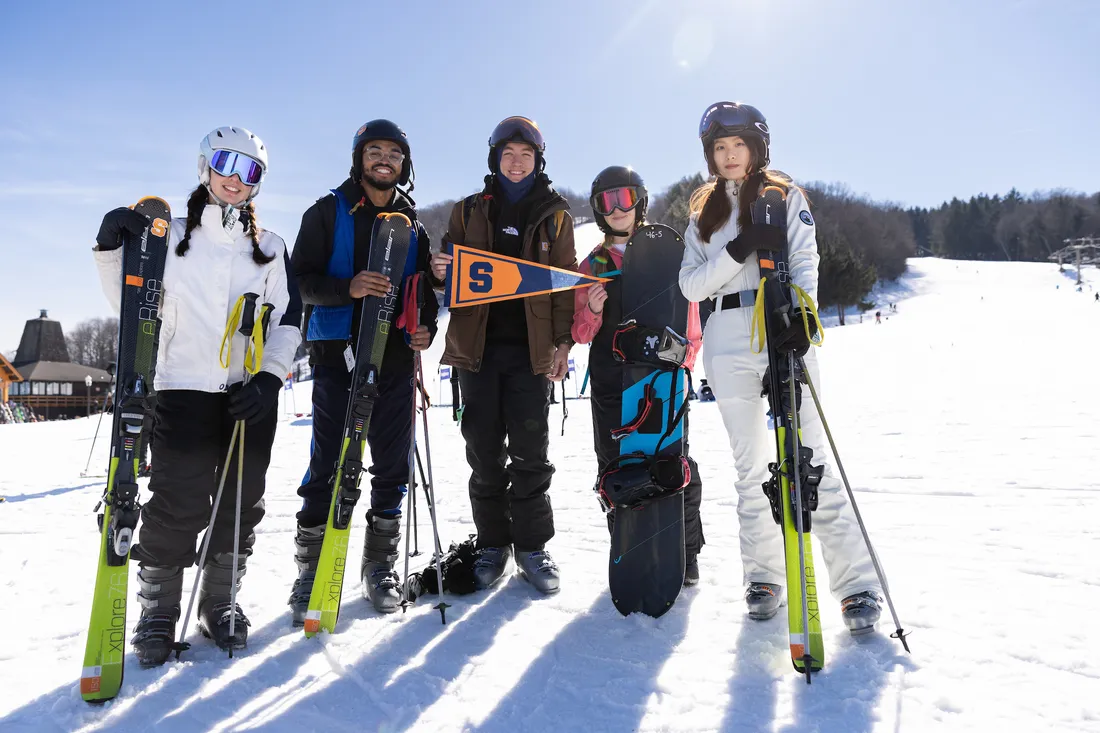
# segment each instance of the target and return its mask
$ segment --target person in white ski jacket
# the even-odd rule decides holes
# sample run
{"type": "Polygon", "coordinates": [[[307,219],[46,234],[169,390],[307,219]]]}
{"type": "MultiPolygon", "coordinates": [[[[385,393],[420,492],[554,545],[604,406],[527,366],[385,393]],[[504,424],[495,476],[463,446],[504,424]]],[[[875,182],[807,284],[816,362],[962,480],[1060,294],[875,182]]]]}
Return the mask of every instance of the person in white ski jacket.
{"type": "MultiPolygon", "coordinates": [[[[694,193],[679,284],[688,301],[715,300],[715,309],[704,330],[704,367],[726,427],[735,459],[741,551],[749,616],[758,620],[773,617],[785,600],[785,566],[782,533],[775,523],[762,484],[770,477],[768,463],[776,461],[774,437],[767,433],[761,390],[768,359],[766,348],[755,354],[751,341],[753,307],[761,275],[756,251],[787,249],[790,279],[816,302],[819,258],[814,222],[804,193],[783,175],[768,169],[770,136],[764,115],[749,105],[721,101],[707,109],[698,128],[709,171],[715,178],[694,193]],[[781,228],[751,221],[751,206],[766,185],[777,185],[787,192],[786,238],[781,228]]],[[[819,415],[805,389],[799,416],[803,444],[813,450],[812,465],[825,465],[811,530],[821,543],[833,595],[841,601],[845,622],[853,634],[871,632],[879,616],[880,588],[869,551],[833,466],[819,415]]],[[[818,369],[800,313],[793,313],[790,328],[780,332],[769,347],[803,357],[815,385],[820,392],[818,369]]]]}
{"type": "MultiPolygon", "coordinates": [[[[143,609],[132,643],[143,666],[162,664],[174,647],[175,626],[179,618],[184,569],[196,562],[196,541],[204,528],[211,536],[199,597],[200,630],[223,649],[244,647],[249,623],[239,606],[230,607],[232,577],[240,578],[255,539],[254,530],[264,514],[265,479],[277,422],[276,403],[300,342],[301,304],[283,238],[259,227],[254,201],[268,169],[267,149],[257,136],[242,127],[220,127],[200,142],[199,185],[188,198],[186,216],[172,221],[159,310],[160,332],[154,383],[158,396],[152,449],[156,459],[149,486],[152,496],[142,509],[140,534],[131,554],[140,562],[138,599],[143,609]],[[249,339],[239,331],[241,295],[256,294],[254,314],[259,320],[265,303],[270,306],[260,369],[247,380],[244,360],[249,339]],[[235,521],[236,457],[224,465],[236,421],[246,423],[239,527],[235,521]],[[230,475],[212,527],[207,527],[221,473],[230,475]],[[241,552],[234,572],[232,553],[237,532],[241,552]],[[235,614],[235,636],[229,637],[229,619],[235,614]]],[[[148,224],[147,218],[128,208],[118,208],[104,216],[94,254],[106,295],[117,306],[121,299],[122,232],[138,238],[148,224]]]]}

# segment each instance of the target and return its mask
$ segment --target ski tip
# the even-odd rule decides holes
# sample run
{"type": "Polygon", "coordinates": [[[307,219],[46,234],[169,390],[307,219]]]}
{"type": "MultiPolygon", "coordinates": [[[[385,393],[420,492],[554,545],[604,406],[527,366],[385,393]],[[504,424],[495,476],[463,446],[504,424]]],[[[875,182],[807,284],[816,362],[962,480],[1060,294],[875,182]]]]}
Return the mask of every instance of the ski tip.
{"type": "Polygon", "coordinates": [[[150,203],[158,203],[162,205],[166,208],[170,208],[168,204],[164,199],[156,196],[147,196],[142,198],[135,204],[135,208],[143,204],[150,203]]]}
{"type": "Polygon", "coordinates": [[[400,212],[381,212],[377,217],[379,220],[386,221],[393,218],[398,218],[404,221],[405,225],[411,229],[413,225],[408,216],[400,212]]]}

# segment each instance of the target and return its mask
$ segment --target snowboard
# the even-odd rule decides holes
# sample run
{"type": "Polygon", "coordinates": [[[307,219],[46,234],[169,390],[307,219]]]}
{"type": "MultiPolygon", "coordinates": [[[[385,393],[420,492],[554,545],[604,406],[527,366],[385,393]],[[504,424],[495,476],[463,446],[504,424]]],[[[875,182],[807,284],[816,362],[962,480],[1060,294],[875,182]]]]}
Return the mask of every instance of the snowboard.
{"type": "MultiPolygon", "coordinates": [[[[773,517],[782,528],[785,558],[789,644],[793,666],[809,681],[811,673],[824,667],[824,651],[811,542],[811,510],[816,507],[816,488],[821,479],[822,469],[810,466],[813,450],[802,445],[800,432],[795,429],[795,419],[801,399],[801,387],[794,358],[780,356],[772,347],[773,337],[785,324],[784,316],[791,302],[789,269],[786,248],[781,252],[758,252],[761,277],[767,279],[764,288],[765,330],[769,366],[763,383],[775,423],[777,462],[769,465],[771,477],[764,487],[772,508],[773,517]]],[[[768,186],[754,204],[752,215],[754,223],[778,226],[786,233],[787,223],[786,193],[776,186],[768,186]]]]}
{"type": "MultiPolygon", "coordinates": [[[[637,611],[658,618],[670,609],[682,589],[686,567],[683,490],[674,490],[634,500],[629,498],[614,507],[608,583],[614,605],[624,616],[637,611]]],[[[627,484],[648,472],[638,467],[659,454],[675,461],[683,454],[684,430],[682,407],[686,398],[685,369],[656,367],[630,358],[630,354],[623,355],[622,427],[637,426],[619,437],[619,472],[601,476],[602,490],[627,494],[627,484]]],[[[689,305],[679,288],[678,275],[684,252],[684,241],[670,226],[649,224],[636,231],[625,247],[621,277],[622,321],[619,332],[633,320],[639,327],[658,332],[670,327],[679,336],[686,335],[689,305]]],[[[642,345],[657,345],[652,335],[642,345]]]]}
{"type": "Polygon", "coordinates": [[[351,394],[345,418],[343,442],[335,470],[333,491],[324,539],[304,625],[305,636],[310,637],[323,630],[334,632],[339,614],[349,545],[352,514],[361,494],[359,484],[367,451],[366,441],[388,336],[399,306],[398,296],[408,252],[416,244],[412,222],[402,213],[383,213],[378,216],[373,227],[367,269],[388,276],[394,288],[384,297],[370,296],[363,299],[357,345],[352,371],[351,394]]]}
{"type": "Polygon", "coordinates": [[[158,318],[164,269],[169,245],[171,213],[166,201],[152,197],[140,200],[133,209],[149,218],[149,226],[139,239],[124,233],[116,375],[108,478],[98,517],[100,533],[97,572],[80,686],[81,696],[88,702],[99,703],[116,697],[123,681],[130,548],[139,517],[137,476],[146,398],[152,391],[159,332],[158,318]]]}

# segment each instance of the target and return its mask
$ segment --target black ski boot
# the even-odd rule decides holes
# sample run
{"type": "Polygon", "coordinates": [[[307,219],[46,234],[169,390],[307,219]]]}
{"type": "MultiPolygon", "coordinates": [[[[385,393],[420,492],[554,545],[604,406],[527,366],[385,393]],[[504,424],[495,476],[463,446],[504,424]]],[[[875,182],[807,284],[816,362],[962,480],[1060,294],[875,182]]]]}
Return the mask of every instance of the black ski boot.
{"type": "Polygon", "coordinates": [[[292,610],[292,623],[294,627],[303,627],[306,616],[321,552],[326,525],[322,524],[316,527],[304,527],[298,525],[294,540],[295,546],[295,561],[299,569],[299,574],[294,583],[288,604],[292,610]]]}
{"type": "MultiPolygon", "coordinates": [[[[220,649],[228,651],[245,648],[247,643],[249,621],[239,606],[231,604],[232,572],[232,553],[220,553],[208,558],[202,570],[202,577],[198,600],[199,608],[198,614],[200,630],[204,636],[213,640],[220,649]],[[234,636],[230,636],[230,619],[235,613],[234,636]]],[[[237,575],[237,589],[239,593],[247,556],[243,554],[239,556],[237,575]]]]}
{"type": "Polygon", "coordinates": [[[383,613],[393,613],[399,608],[402,599],[399,576],[394,570],[394,565],[399,555],[401,513],[394,516],[376,515],[372,510],[367,513],[367,526],[361,568],[364,598],[371,602],[376,611],[383,613]]]}
{"type": "Polygon", "coordinates": [[[161,666],[176,647],[176,625],[181,614],[181,604],[183,581],[183,569],[179,567],[155,567],[142,564],[138,572],[137,579],[139,588],[137,599],[142,608],[141,616],[135,628],[135,633],[131,641],[140,664],[145,667],[161,666]]]}
{"type": "Polygon", "coordinates": [[[700,578],[697,556],[691,556],[687,558],[685,570],[684,586],[689,587],[698,585],[700,578]]]}

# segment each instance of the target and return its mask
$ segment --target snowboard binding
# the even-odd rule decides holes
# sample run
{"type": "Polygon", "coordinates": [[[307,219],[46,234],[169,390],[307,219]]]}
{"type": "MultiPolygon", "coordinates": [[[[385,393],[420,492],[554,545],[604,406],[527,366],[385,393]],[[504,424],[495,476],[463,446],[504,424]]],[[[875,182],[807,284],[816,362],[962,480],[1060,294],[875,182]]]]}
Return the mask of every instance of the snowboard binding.
{"type": "Polygon", "coordinates": [[[682,367],[687,357],[689,341],[670,327],[658,330],[641,325],[633,318],[620,324],[613,335],[612,346],[613,357],[620,363],[646,364],[662,370],[670,370],[682,367]]]}
{"type": "Polygon", "coordinates": [[[691,471],[687,459],[681,455],[646,456],[639,454],[627,454],[616,459],[604,470],[595,488],[602,508],[607,513],[618,507],[635,507],[643,505],[654,499],[681,491],[691,482],[691,471]]]}

